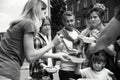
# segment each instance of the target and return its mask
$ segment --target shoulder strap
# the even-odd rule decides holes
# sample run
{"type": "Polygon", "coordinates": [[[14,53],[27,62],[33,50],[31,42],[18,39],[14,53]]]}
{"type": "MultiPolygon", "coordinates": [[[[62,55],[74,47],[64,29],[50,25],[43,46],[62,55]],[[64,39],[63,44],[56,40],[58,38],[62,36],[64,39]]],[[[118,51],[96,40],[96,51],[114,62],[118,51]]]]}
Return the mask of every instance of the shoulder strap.
{"type": "Polygon", "coordinates": [[[39,49],[46,45],[46,41],[45,40],[40,33],[34,38],[34,45],[35,49],[39,49]]]}

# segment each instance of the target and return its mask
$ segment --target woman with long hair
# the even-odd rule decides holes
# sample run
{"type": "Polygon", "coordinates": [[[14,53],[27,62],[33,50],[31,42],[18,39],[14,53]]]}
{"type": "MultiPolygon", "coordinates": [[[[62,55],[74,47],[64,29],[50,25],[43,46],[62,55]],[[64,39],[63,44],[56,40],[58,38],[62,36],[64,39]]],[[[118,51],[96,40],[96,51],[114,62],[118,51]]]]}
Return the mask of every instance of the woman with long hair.
{"type": "MultiPolygon", "coordinates": [[[[45,53],[56,45],[58,45],[61,41],[61,36],[59,35],[58,37],[58,35],[48,44],[42,48],[38,49],[35,49],[34,46],[34,37],[39,31],[39,27],[41,26],[42,22],[42,21],[46,16],[45,17],[47,4],[43,1],[45,0],[28,0],[24,7],[23,11],[19,19],[16,20],[11,23],[10,27],[5,34],[1,41],[0,48],[0,80],[19,80],[20,76],[20,69],[23,63],[25,58],[26,58],[27,61],[31,63],[34,62],[43,56],[45,53]]],[[[57,56],[55,57],[59,57],[61,56],[57,56]]]]}

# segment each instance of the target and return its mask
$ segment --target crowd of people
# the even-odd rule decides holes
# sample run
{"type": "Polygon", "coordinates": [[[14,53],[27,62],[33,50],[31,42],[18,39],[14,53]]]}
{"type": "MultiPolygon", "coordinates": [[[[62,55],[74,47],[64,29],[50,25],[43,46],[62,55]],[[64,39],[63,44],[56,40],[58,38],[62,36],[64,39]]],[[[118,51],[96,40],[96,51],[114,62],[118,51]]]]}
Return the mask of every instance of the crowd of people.
{"type": "MultiPolygon", "coordinates": [[[[97,3],[90,9],[86,12],[85,16],[86,22],[86,27],[84,30],[80,31],[76,28],[76,21],[74,13],[71,11],[65,11],[62,16],[63,28],[57,32],[55,37],[51,40],[51,23],[50,19],[46,16],[46,8],[48,7],[44,0],[28,0],[24,7],[24,8],[20,17],[16,20],[11,23],[9,28],[4,35],[4,36],[1,41],[0,48],[0,80],[20,80],[20,72],[21,66],[22,66],[25,59],[30,63],[29,70],[30,76],[32,80],[52,80],[54,79],[53,74],[57,72],[58,70],[59,79],[62,80],[75,80],[82,79],[109,80],[119,80],[120,69],[116,62],[118,62],[116,56],[119,52],[120,47],[119,43],[116,51],[116,47],[115,43],[120,35],[119,33],[120,15],[120,7],[118,7],[115,11],[115,15],[112,20],[108,23],[107,28],[106,28],[106,26],[103,21],[105,12],[105,7],[103,4],[97,3]],[[109,29],[108,30],[109,25],[112,31],[113,26],[115,26],[117,35],[111,42],[109,41],[109,45],[103,41],[108,41],[109,37],[106,40],[104,36],[111,35],[109,29]],[[59,60],[60,61],[59,68],[59,69],[54,66],[53,64],[49,65],[50,61],[48,59],[51,58],[55,58],[59,60]],[[54,53],[52,52],[53,48],[55,49],[54,53]],[[107,30],[109,31],[105,32],[107,30]]],[[[111,36],[115,36],[115,33],[114,35],[111,36]]]]}

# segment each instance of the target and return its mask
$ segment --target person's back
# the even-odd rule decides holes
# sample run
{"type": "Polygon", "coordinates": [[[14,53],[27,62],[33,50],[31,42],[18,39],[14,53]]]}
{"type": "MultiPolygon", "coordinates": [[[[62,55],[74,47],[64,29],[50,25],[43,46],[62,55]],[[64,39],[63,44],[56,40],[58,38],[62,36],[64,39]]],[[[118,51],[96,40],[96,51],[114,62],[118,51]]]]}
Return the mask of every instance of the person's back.
{"type": "Polygon", "coordinates": [[[19,71],[21,66],[22,66],[25,56],[23,46],[23,41],[24,33],[33,32],[34,32],[34,25],[29,26],[31,25],[29,24],[32,24],[32,21],[28,20],[21,20],[19,21],[15,22],[17,23],[13,23],[15,24],[10,26],[12,27],[8,29],[3,38],[1,41],[0,52],[1,56],[0,54],[0,67],[3,67],[1,68],[0,68],[0,72],[3,72],[1,73],[0,74],[2,75],[6,75],[11,78],[14,78],[16,80],[19,80],[19,77],[18,76],[20,75],[19,71]],[[28,29],[28,31],[25,30],[28,29]],[[5,73],[8,72],[7,74],[5,73]],[[9,66],[11,67],[8,67],[9,66]],[[15,78],[16,76],[16,79],[15,78]]]}
{"type": "Polygon", "coordinates": [[[46,14],[45,8],[46,10],[47,5],[44,0],[28,0],[24,7],[23,11],[19,19],[13,22],[10,27],[5,34],[2,40],[1,39],[0,50],[0,80],[19,80],[20,78],[20,69],[22,65],[25,58],[30,63],[32,63],[33,62],[42,57],[41,56],[47,51],[54,47],[55,45],[59,44],[60,40],[61,35],[58,40],[58,36],[53,39],[50,43],[43,48],[41,49],[35,50],[34,48],[34,44],[33,39],[36,33],[38,33],[38,29],[40,25],[41,26],[42,19],[46,18],[45,17],[45,12],[46,14]]]}

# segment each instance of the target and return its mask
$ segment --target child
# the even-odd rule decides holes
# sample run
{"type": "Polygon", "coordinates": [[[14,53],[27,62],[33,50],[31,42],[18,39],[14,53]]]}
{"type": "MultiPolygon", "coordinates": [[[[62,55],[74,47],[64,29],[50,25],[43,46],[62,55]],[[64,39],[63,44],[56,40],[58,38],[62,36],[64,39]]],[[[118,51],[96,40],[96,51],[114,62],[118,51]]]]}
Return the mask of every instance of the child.
{"type": "MultiPolygon", "coordinates": [[[[47,53],[46,51],[46,54],[42,56],[43,57],[39,59],[33,63],[30,64],[30,76],[35,80],[53,80],[53,75],[52,74],[56,72],[57,72],[57,68],[53,67],[52,65],[50,66],[48,65],[49,61],[48,62],[48,57],[52,56],[52,58],[57,58],[56,55],[61,56],[61,54],[53,54],[48,51],[47,53]]],[[[36,36],[34,39],[34,46],[36,50],[42,48],[48,44],[50,43],[50,41],[49,37],[51,36],[50,31],[51,33],[51,28],[49,19],[47,18],[44,20],[43,21],[41,28],[40,26],[40,31],[36,36]]]]}
{"type": "Polygon", "coordinates": [[[77,74],[81,74],[82,78],[94,79],[99,80],[115,80],[114,74],[109,70],[105,68],[106,62],[106,58],[105,51],[103,50],[101,50],[93,54],[92,55],[90,59],[90,63],[91,61],[90,65],[91,66],[83,69],[79,69],[77,66],[76,73],[77,74]]]}

